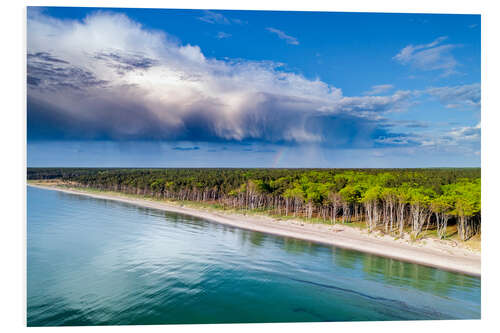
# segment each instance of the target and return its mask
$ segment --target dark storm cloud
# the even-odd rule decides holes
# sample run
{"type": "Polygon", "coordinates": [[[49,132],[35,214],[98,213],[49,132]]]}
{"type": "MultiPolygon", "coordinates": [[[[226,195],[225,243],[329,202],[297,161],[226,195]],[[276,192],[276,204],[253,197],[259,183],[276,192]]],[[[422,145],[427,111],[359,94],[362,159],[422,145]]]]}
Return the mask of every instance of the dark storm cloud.
{"type": "Polygon", "coordinates": [[[88,101],[87,107],[92,107],[93,112],[82,115],[77,109],[72,112],[32,97],[28,97],[28,113],[27,120],[29,140],[58,139],[83,140],[106,140],[159,139],[158,133],[162,131],[157,118],[152,114],[146,111],[143,106],[132,101],[125,103],[119,100],[96,100],[88,101]]]}
{"type": "Polygon", "coordinates": [[[64,64],[68,64],[68,62],[57,58],[53,56],[46,52],[38,52],[36,53],[28,53],[28,59],[31,60],[33,59],[46,62],[57,63],[64,64]]]}
{"type": "Polygon", "coordinates": [[[158,61],[156,60],[140,54],[128,54],[124,52],[116,51],[110,52],[99,52],[94,55],[95,59],[103,61],[110,67],[116,68],[119,72],[126,72],[136,70],[146,70],[158,64],[158,61]]]}
{"type": "MultiPolygon", "coordinates": [[[[391,136],[384,122],[348,115],[311,112],[306,103],[294,103],[282,97],[265,94],[259,98],[263,101],[255,105],[255,109],[243,112],[240,119],[234,120],[242,132],[238,140],[225,132],[230,130],[223,121],[213,118],[217,105],[195,108],[187,115],[183,115],[181,123],[169,123],[144,106],[136,96],[132,96],[124,91],[123,95],[131,97],[128,100],[120,96],[104,98],[94,96],[87,100],[81,100],[88,112],[83,116],[79,111],[70,112],[34,98],[28,99],[28,129],[29,139],[86,139],[103,140],[107,139],[118,140],[180,140],[189,141],[246,143],[251,142],[286,144],[298,144],[304,142],[315,142],[330,147],[366,147],[373,143],[374,138],[391,136]]],[[[183,150],[181,146],[175,150],[183,150]]]]}
{"type": "Polygon", "coordinates": [[[350,115],[323,115],[308,119],[306,127],[310,131],[321,133],[321,140],[322,146],[332,148],[364,148],[390,146],[402,146],[400,145],[413,146],[418,145],[418,142],[408,134],[391,132],[392,125],[383,119],[373,120],[357,117],[350,115]]]}
{"type": "Polygon", "coordinates": [[[96,86],[103,86],[107,84],[107,81],[98,79],[94,73],[79,67],[72,65],[67,61],[57,58],[46,52],[39,52],[33,54],[29,52],[27,66],[28,84],[40,88],[55,90],[67,88],[79,90],[96,86]]]}
{"type": "Polygon", "coordinates": [[[41,79],[31,76],[28,75],[27,78],[27,83],[28,85],[37,86],[40,84],[41,80],[41,79]]]}

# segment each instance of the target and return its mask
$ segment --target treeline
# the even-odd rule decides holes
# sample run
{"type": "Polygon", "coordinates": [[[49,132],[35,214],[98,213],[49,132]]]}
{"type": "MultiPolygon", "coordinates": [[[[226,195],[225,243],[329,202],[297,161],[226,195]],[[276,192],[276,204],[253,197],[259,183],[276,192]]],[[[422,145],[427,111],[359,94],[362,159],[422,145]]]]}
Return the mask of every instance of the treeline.
{"type": "Polygon", "coordinates": [[[60,179],[78,186],[149,196],[164,199],[216,202],[225,207],[266,210],[280,215],[322,219],[329,223],[349,223],[355,221],[365,221],[370,232],[379,229],[389,234],[402,236],[406,230],[414,237],[420,236],[424,229],[435,228],[439,238],[446,237],[447,225],[456,224],[460,239],[465,240],[480,232],[481,218],[481,189],[479,168],[400,169],[192,169],[120,169],[28,168],[28,179],[60,179]]]}

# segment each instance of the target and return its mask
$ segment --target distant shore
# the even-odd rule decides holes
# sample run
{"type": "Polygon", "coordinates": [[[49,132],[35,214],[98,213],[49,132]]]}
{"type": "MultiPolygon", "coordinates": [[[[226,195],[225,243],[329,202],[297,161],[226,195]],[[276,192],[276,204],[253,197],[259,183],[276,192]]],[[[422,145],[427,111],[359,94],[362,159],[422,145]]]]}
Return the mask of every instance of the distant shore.
{"type": "Polygon", "coordinates": [[[296,220],[280,220],[265,216],[247,215],[231,213],[200,208],[187,207],[177,203],[163,201],[159,201],[123,196],[118,193],[91,193],[75,189],[68,189],[54,186],[34,184],[27,184],[30,186],[101,199],[117,201],[149,208],[189,215],[205,219],[214,222],[254,231],[286,237],[294,238],[312,242],[340,247],[404,261],[461,273],[477,276],[481,276],[481,256],[479,252],[457,246],[453,246],[445,242],[435,239],[428,239],[412,243],[406,238],[396,240],[392,237],[373,234],[340,224],[331,225],[325,224],[311,224],[296,220]]]}

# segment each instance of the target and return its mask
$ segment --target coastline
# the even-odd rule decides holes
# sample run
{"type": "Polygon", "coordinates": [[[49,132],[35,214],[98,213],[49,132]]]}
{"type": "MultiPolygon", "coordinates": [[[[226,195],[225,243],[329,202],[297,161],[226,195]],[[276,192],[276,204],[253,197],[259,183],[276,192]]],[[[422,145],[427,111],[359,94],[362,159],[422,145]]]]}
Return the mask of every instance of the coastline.
{"type": "Polygon", "coordinates": [[[214,222],[248,230],[308,241],[372,254],[380,256],[470,275],[481,276],[481,254],[461,247],[454,247],[436,239],[428,239],[411,244],[407,239],[396,240],[389,236],[379,236],[338,224],[333,225],[323,224],[310,224],[295,220],[281,220],[259,215],[247,215],[231,213],[216,212],[205,209],[187,207],[169,202],[162,202],[144,199],[126,197],[118,195],[89,193],[84,191],[34,184],[26,184],[29,186],[100,199],[117,201],[144,207],[194,216],[214,222]]]}

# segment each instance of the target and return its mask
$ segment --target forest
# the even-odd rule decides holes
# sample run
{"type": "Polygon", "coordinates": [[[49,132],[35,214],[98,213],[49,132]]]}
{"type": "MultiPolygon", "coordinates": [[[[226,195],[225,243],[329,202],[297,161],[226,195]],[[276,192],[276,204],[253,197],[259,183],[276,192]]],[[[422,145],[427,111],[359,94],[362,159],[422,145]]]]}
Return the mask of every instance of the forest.
{"type": "Polygon", "coordinates": [[[58,179],[74,186],[154,197],[158,199],[218,203],[221,207],[264,211],[279,215],[309,219],[318,219],[325,223],[339,223],[364,222],[369,232],[376,230],[399,237],[407,232],[416,240],[428,227],[436,230],[438,238],[445,238],[448,225],[456,225],[459,238],[464,241],[481,232],[481,168],[386,169],[286,169],[176,168],[159,169],[49,168],[28,168],[27,174],[28,180],[58,179]]]}

